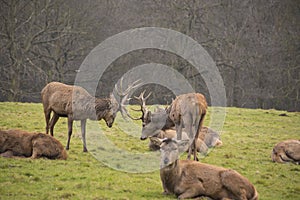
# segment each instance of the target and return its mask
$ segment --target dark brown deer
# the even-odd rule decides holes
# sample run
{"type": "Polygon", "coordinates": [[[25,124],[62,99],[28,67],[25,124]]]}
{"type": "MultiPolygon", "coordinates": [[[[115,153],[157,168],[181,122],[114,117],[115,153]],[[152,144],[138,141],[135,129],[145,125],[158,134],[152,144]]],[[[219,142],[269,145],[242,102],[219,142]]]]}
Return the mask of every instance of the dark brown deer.
{"type": "MultiPolygon", "coordinates": [[[[207,103],[205,98],[202,94],[198,93],[192,93],[184,94],[177,96],[170,106],[166,109],[158,109],[154,112],[147,111],[145,107],[145,98],[142,98],[144,94],[142,93],[139,97],[135,97],[139,100],[141,106],[141,110],[146,110],[147,112],[142,111],[142,117],[143,125],[141,139],[143,140],[149,137],[159,134],[161,130],[168,129],[175,125],[177,139],[182,140],[182,130],[183,126],[188,134],[191,144],[188,155],[188,160],[191,157],[192,149],[197,149],[196,144],[196,139],[194,139],[199,137],[199,133],[202,127],[203,123],[207,110],[207,103]]],[[[194,160],[197,160],[196,151],[194,151],[194,160]]]]}
{"type": "Polygon", "coordinates": [[[178,159],[181,152],[185,151],[189,145],[189,140],[182,140],[178,141],[175,139],[165,139],[163,140],[156,138],[160,144],[161,154],[160,171],[160,175],[164,191],[164,194],[175,194],[180,199],[192,198],[204,196],[214,199],[225,199],[248,200],[258,200],[258,194],[255,188],[251,182],[240,174],[233,170],[189,160],[180,160],[178,159]]]}
{"type": "Polygon", "coordinates": [[[109,98],[96,98],[92,96],[83,88],[78,86],[68,85],[62,83],[56,82],[52,82],[46,85],[41,92],[42,101],[44,109],[45,118],[46,122],[46,133],[48,134],[50,127],[50,132],[53,137],[53,133],[54,127],[60,116],[61,117],[68,117],[68,139],[66,147],[67,151],[69,149],[70,141],[72,133],[73,120],[81,120],[81,129],[83,144],[83,151],[87,153],[86,141],[85,137],[86,127],[86,119],[97,120],[104,119],[108,127],[112,127],[115,118],[118,111],[120,111],[123,117],[127,115],[127,111],[124,105],[127,100],[128,95],[130,91],[134,88],[138,87],[141,84],[138,84],[139,80],[129,85],[127,89],[123,92],[122,83],[122,78],[118,87],[117,83],[114,88],[120,97],[120,102],[118,102],[112,93],[109,98]],[[53,115],[50,121],[51,111],[53,115]]]}

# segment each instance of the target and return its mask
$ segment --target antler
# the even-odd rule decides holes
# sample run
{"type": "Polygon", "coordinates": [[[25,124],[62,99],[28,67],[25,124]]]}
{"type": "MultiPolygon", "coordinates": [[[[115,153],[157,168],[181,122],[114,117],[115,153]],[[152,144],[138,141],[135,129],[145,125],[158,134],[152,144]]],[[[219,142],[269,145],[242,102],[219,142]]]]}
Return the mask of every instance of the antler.
{"type": "Polygon", "coordinates": [[[135,81],[131,84],[128,87],[124,92],[123,90],[123,76],[120,81],[120,85],[118,89],[118,85],[116,83],[115,88],[115,89],[117,93],[120,97],[123,97],[127,95],[128,97],[129,92],[133,89],[138,87],[143,83],[139,82],[142,80],[139,79],[135,81]]]}
{"type": "Polygon", "coordinates": [[[131,109],[135,111],[140,111],[142,112],[142,116],[139,118],[135,118],[135,120],[142,120],[143,123],[144,121],[145,123],[148,112],[148,110],[146,106],[146,101],[150,96],[152,94],[151,92],[145,97],[144,98],[145,91],[145,89],[139,96],[139,97],[134,96],[135,99],[138,100],[139,103],[141,107],[140,110],[136,109],[131,109]]]}
{"type": "Polygon", "coordinates": [[[127,97],[132,89],[139,87],[142,83],[141,84],[140,79],[135,81],[131,84],[129,85],[125,91],[123,91],[123,77],[122,77],[119,84],[119,89],[117,83],[115,86],[115,90],[120,97],[119,111],[121,112],[123,118],[125,118],[125,114],[130,118],[135,120],[135,118],[131,117],[129,114],[127,109],[126,108],[125,103],[131,99],[127,97]]]}

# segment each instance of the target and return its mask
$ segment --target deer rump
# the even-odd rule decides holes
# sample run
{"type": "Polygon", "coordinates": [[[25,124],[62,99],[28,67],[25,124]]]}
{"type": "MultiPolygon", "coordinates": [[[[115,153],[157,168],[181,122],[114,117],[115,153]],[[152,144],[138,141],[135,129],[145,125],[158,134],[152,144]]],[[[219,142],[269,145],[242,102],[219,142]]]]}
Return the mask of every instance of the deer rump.
{"type": "MultiPolygon", "coordinates": [[[[138,97],[135,98],[139,100],[141,106],[142,116],[136,120],[141,119],[143,123],[142,126],[142,134],[140,139],[144,140],[149,137],[159,134],[161,130],[165,130],[171,128],[175,126],[178,141],[182,139],[182,132],[184,127],[189,139],[190,143],[188,154],[188,159],[190,159],[192,153],[192,149],[197,149],[196,143],[201,129],[203,124],[207,109],[207,103],[205,98],[202,94],[198,93],[192,93],[184,94],[177,96],[170,106],[165,109],[159,108],[153,112],[147,110],[146,106],[145,101],[149,96],[143,98],[144,92],[138,97]]],[[[198,160],[196,153],[194,150],[194,160],[198,160]]]]}
{"type": "MultiPolygon", "coordinates": [[[[183,125],[187,132],[191,142],[189,149],[188,156],[189,160],[192,152],[192,149],[196,149],[196,141],[199,136],[199,133],[202,128],[204,120],[207,110],[207,105],[206,98],[202,94],[198,93],[189,93],[187,94],[180,95],[176,97],[176,98],[168,109],[170,119],[174,122],[176,130],[177,135],[177,139],[182,140],[182,131],[183,125]]],[[[194,160],[198,160],[196,155],[196,151],[194,151],[194,160]]]]}
{"type": "Polygon", "coordinates": [[[56,139],[49,135],[41,133],[30,133],[25,131],[19,130],[0,130],[0,156],[5,157],[30,157],[34,159],[42,157],[50,159],[67,159],[67,154],[62,144],[56,139]]]}

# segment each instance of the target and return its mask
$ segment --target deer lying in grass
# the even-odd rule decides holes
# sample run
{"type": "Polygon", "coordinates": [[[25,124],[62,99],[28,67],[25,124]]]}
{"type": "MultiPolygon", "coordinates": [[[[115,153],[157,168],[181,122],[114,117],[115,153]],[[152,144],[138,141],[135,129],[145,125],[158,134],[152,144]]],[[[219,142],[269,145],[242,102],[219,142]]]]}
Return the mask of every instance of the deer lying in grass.
{"type": "MultiPolygon", "coordinates": [[[[149,137],[150,141],[149,144],[149,148],[151,151],[155,151],[160,149],[160,143],[157,143],[156,137],[157,138],[163,139],[167,138],[171,138],[170,139],[174,138],[175,140],[176,136],[177,138],[176,131],[172,129],[167,129],[165,130],[161,130],[159,134],[151,137],[149,137]]],[[[199,138],[197,138],[196,143],[196,151],[204,155],[206,155],[208,151],[208,148],[206,144],[199,138]]],[[[189,140],[188,134],[184,131],[182,133],[182,140],[189,140]]]]}
{"type": "Polygon", "coordinates": [[[25,131],[17,130],[6,130],[8,131],[0,130],[0,156],[7,157],[30,157],[34,159],[37,158],[43,157],[51,159],[67,159],[67,155],[66,151],[63,146],[58,140],[51,136],[41,133],[30,133],[25,131]]]}
{"type": "Polygon", "coordinates": [[[69,149],[71,134],[72,136],[72,128],[74,120],[81,120],[81,129],[83,144],[83,151],[87,153],[86,141],[85,137],[86,125],[86,119],[97,120],[104,119],[108,127],[112,127],[115,118],[118,111],[121,111],[122,116],[128,113],[124,105],[127,100],[127,96],[132,89],[139,86],[138,81],[133,83],[124,91],[122,91],[122,80],[121,78],[119,89],[116,83],[115,88],[122,101],[118,102],[112,93],[109,98],[96,98],[90,95],[84,88],[77,86],[66,85],[62,83],[56,82],[52,82],[46,85],[41,92],[42,101],[44,109],[45,118],[46,122],[46,133],[48,134],[50,127],[50,132],[53,137],[53,133],[54,127],[60,116],[61,117],[68,117],[68,139],[66,147],[67,151],[69,149]],[[53,114],[51,121],[50,120],[51,111],[53,114]]]}
{"type": "Polygon", "coordinates": [[[224,168],[189,160],[180,160],[178,159],[180,152],[186,150],[189,144],[188,140],[177,141],[176,139],[166,139],[162,140],[158,138],[156,139],[161,143],[160,147],[161,151],[160,175],[164,191],[164,194],[175,194],[180,199],[191,198],[205,196],[214,199],[224,199],[247,200],[258,200],[258,194],[254,186],[244,177],[234,170],[224,168]]]}
{"type": "Polygon", "coordinates": [[[271,157],[273,161],[273,162],[284,163],[291,162],[297,164],[299,164],[300,162],[300,140],[285,140],[275,145],[275,146],[273,149],[271,157]]]}
{"type": "Polygon", "coordinates": [[[222,146],[223,143],[222,142],[220,139],[220,134],[217,132],[208,127],[202,127],[201,131],[200,129],[199,137],[209,148],[217,146],[222,146]]]}
{"type": "MultiPolygon", "coordinates": [[[[199,136],[196,141],[197,152],[198,152],[205,155],[207,153],[208,149],[216,146],[220,146],[222,145],[222,141],[220,139],[220,135],[216,132],[210,128],[206,127],[202,127],[200,131],[199,136]]],[[[161,139],[168,138],[175,138],[177,137],[176,132],[174,129],[167,129],[165,130],[161,130],[159,134],[150,137],[149,148],[151,151],[159,150],[159,144],[155,143],[155,140],[152,140],[153,137],[157,137],[161,139]]],[[[189,139],[186,132],[183,129],[182,136],[182,140],[185,140],[189,139]]]]}
{"type": "MultiPolygon", "coordinates": [[[[141,139],[143,140],[154,135],[159,134],[160,130],[170,128],[169,126],[175,126],[178,141],[182,139],[182,129],[184,124],[185,129],[188,134],[189,139],[191,144],[189,148],[188,159],[191,157],[192,149],[196,149],[196,141],[199,136],[199,133],[202,127],[203,123],[207,110],[207,103],[205,98],[202,94],[198,93],[190,93],[177,96],[170,106],[165,110],[159,109],[155,112],[148,111],[145,106],[145,102],[149,95],[145,99],[143,96],[144,92],[138,97],[135,98],[139,100],[141,107],[142,117],[137,119],[142,119],[143,124],[142,133],[141,139]]],[[[194,160],[198,160],[196,155],[197,151],[194,151],[194,160]]]]}

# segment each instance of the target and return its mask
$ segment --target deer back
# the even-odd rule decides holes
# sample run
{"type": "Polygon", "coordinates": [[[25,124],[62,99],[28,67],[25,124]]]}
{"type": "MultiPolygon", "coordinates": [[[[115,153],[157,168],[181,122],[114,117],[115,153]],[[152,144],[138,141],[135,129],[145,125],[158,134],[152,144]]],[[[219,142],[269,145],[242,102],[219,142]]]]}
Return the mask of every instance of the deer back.
{"type": "Polygon", "coordinates": [[[187,93],[189,94],[184,94],[177,96],[175,100],[172,103],[169,109],[169,116],[172,121],[177,124],[181,122],[181,119],[183,115],[187,115],[191,113],[194,113],[195,109],[199,114],[202,113],[202,114],[206,113],[207,105],[206,99],[205,98],[202,94],[198,93],[187,93]]]}

